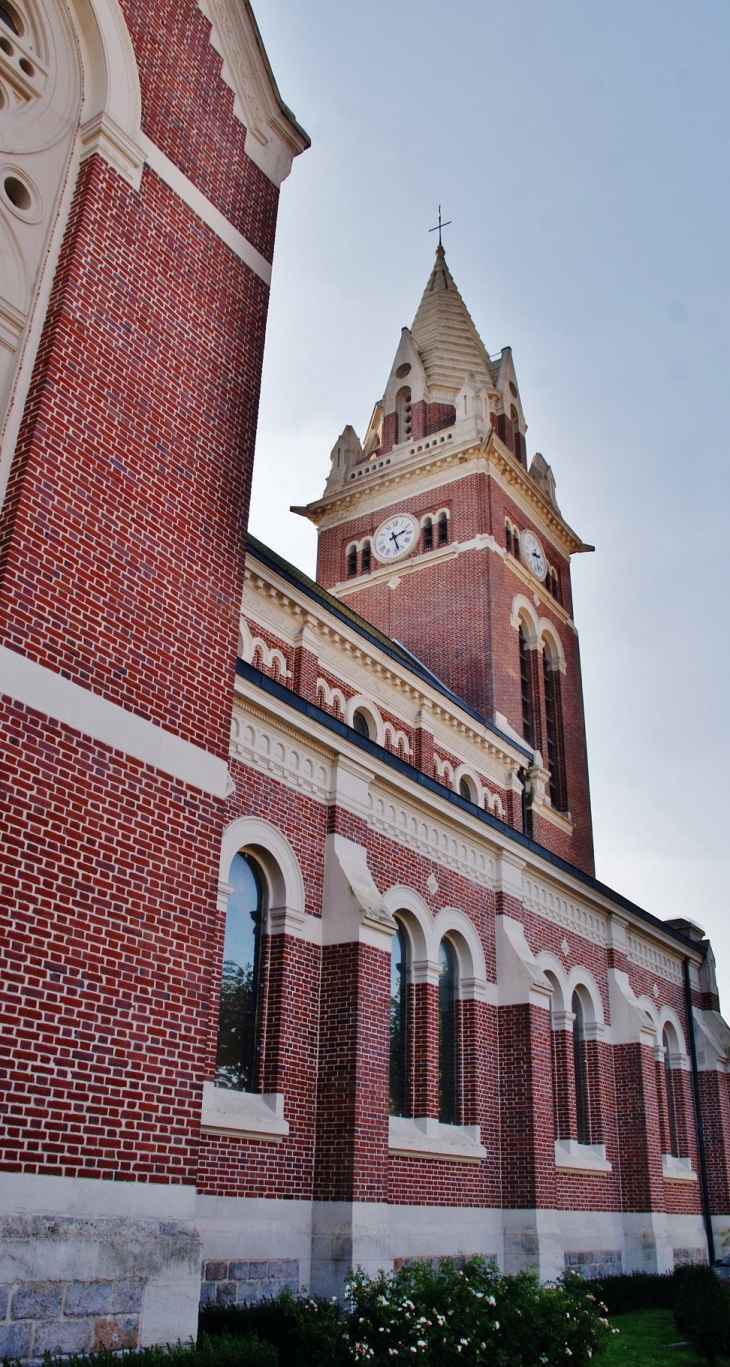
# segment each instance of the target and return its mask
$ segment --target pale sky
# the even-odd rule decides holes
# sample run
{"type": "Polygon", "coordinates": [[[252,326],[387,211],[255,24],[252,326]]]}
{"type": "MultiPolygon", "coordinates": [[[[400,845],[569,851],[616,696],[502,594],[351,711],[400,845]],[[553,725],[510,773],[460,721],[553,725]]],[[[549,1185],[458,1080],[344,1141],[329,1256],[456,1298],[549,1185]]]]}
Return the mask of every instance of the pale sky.
{"type": "Polygon", "coordinates": [[[313,575],[315,528],[287,511],[321,494],[334,440],[349,421],[361,436],[387,378],[402,325],[410,325],[432,265],[438,202],[454,224],[443,233],[450,268],[490,353],[511,344],[527,421],[528,456],[541,449],[556,474],[559,504],[567,520],[598,552],[573,560],[575,611],[581,642],[598,877],[660,917],[684,915],[699,922],[713,938],[725,1008],[730,1011],[727,683],[728,660],[727,578],[730,573],[729,438],[730,282],[728,268],[730,113],[730,8],[725,0],[603,0],[451,0],[372,0],[356,6],[330,0],[253,0],[281,93],[313,139],[282,189],[250,527],[256,535],[313,575]]]}

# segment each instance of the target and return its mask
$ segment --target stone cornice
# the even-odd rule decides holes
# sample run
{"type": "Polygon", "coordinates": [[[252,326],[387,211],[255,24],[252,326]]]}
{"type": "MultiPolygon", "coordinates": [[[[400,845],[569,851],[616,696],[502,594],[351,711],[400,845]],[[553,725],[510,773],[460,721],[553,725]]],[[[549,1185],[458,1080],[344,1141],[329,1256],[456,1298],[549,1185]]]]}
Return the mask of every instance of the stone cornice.
{"type": "Polygon", "coordinates": [[[356,516],[358,507],[367,493],[369,511],[376,490],[379,505],[386,506],[404,499],[404,487],[426,477],[429,485],[454,481],[468,473],[463,467],[468,464],[470,469],[492,474],[512,492],[552,539],[558,542],[568,556],[582,550],[583,542],[492,429],[482,432],[474,418],[456,424],[453,428],[411,446],[392,449],[390,465],[374,461],[371,468],[364,464],[352,487],[349,482],[296,511],[324,530],[356,516]]]}

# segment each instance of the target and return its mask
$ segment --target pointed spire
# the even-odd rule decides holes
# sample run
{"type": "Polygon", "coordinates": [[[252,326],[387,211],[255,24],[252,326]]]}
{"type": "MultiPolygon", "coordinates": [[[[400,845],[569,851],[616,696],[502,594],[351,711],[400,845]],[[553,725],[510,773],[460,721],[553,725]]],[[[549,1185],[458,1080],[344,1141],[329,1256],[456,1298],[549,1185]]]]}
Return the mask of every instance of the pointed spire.
{"type": "Polygon", "coordinates": [[[439,244],[433,269],[414,319],[411,333],[423,363],[430,389],[443,390],[456,396],[468,374],[473,373],[476,378],[491,382],[489,357],[447,265],[443,246],[439,244]]]}

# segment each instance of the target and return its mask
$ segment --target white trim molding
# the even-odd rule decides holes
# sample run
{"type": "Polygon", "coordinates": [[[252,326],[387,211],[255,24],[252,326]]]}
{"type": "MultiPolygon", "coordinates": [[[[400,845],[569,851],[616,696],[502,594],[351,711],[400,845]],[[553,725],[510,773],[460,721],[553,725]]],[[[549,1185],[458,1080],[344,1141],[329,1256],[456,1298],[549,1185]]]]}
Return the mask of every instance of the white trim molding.
{"type": "Polygon", "coordinates": [[[225,798],[230,792],[230,778],[226,762],[200,747],[135,714],[16,652],[0,645],[0,691],[28,707],[73,728],[77,732],[218,798],[225,798]]]}
{"type": "Polygon", "coordinates": [[[144,150],[146,160],[150,167],[159,177],[216,235],[241,260],[269,287],[271,281],[272,265],[229,221],[215,206],[145,134],[139,134],[139,141],[144,150]]]}
{"type": "Polygon", "coordinates": [[[606,1158],[605,1144],[585,1145],[571,1139],[555,1139],[555,1165],[557,1170],[577,1172],[599,1175],[606,1175],[612,1172],[612,1165],[606,1158]]]}
{"type": "Polygon", "coordinates": [[[284,1116],[284,1095],[279,1093],[258,1094],[218,1088],[211,1082],[204,1082],[201,1118],[201,1133],[280,1142],[289,1134],[289,1125],[284,1116]]]}
{"type": "Polygon", "coordinates": [[[687,1157],[678,1157],[667,1154],[662,1154],[662,1175],[665,1180],[676,1182],[693,1183],[698,1181],[697,1173],[692,1170],[691,1159],[687,1157]]]}
{"type": "Polygon", "coordinates": [[[389,1120],[389,1152],[395,1156],[428,1159],[477,1163],[486,1157],[486,1150],[482,1144],[479,1126],[446,1125],[433,1118],[411,1118],[391,1116],[389,1120]]]}

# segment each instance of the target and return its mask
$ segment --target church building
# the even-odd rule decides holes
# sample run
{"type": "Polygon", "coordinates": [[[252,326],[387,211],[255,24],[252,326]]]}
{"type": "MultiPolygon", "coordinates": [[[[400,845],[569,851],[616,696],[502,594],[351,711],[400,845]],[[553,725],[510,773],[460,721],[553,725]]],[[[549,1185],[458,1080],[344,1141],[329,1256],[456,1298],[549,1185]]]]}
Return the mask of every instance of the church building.
{"type": "Polygon", "coordinates": [[[0,421],[0,733],[3,829],[0,1042],[0,1357],[181,1341],[195,1335],[199,1304],[239,1304],[289,1288],[341,1296],[350,1267],[391,1268],[405,1260],[483,1254],[509,1273],[532,1267],[543,1279],[575,1267],[587,1277],[715,1259],[730,1250],[730,1031],[720,1015],[711,944],[691,918],[661,921],[595,879],[578,636],[571,593],[571,557],[592,550],[562,517],[551,462],[531,454],[512,351],[487,352],[439,246],[423,295],[362,438],[348,425],[334,445],[324,492],[302,509],[319,533],[316,583],[246,532],[279,187],[309,139],[281,98],[247,0],[0,0],[0,421]]]}

